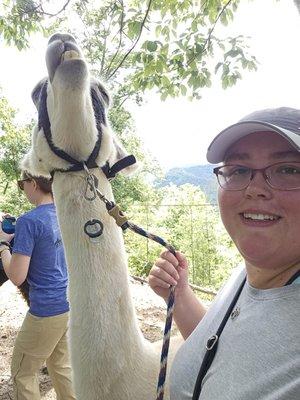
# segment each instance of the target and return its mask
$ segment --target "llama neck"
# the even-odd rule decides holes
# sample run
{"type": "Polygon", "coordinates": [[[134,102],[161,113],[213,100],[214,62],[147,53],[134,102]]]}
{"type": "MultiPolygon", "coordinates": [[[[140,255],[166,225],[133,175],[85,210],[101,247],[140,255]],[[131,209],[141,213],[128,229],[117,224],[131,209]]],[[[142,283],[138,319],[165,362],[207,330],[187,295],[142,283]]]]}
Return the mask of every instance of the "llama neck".
{"type": "MultiPolygon", "coordinates": [[[[144,340],[139,328],[131,298],[128,280],[127,262],[121,230],[107,212],[105,207],[98,199],[92,202],[87,202],[82,195],[83,173],[70,174],[67,180],[63,174],[58,173],[55,177],[53,185],[56,205],[65,248],[69,274],[69,297],[71,308],[71,342],[76,351],[76,357],[86,357],[77,349],[92,349],[100,365],[106,365],[107,369],[120,369],[124,363],[134,366],[138,364],[137,357],[140,361],[143,352],[144,340]],[[84,233],[83,228],[86,221],[95,218],[100,219],[105,227],[99,243],[94,245],[84,233]],[[115,360],[118,353],[118,362],[115,360]],[[128,352],[128,347],[133,350],[128,352]],[[90,336],[89,332],[94,332],[90,336]]],[[[99,182],[99,187],[106,197],[113,201],[113,196],[109,184],[101,171],[96,171],[99,182]]],[[[105,386],[110,382],[103,382],[105,386]]]]}

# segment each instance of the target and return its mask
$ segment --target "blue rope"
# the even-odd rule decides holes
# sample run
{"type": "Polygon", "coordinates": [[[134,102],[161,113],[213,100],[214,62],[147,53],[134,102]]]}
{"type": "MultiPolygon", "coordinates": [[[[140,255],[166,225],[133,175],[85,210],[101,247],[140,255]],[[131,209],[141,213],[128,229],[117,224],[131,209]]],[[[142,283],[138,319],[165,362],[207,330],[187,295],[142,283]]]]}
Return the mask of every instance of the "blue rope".
{"type": "MultiPolygon", "coordinates": [[[[160,363],[160,370],[158,379],[156,396],[156,400],[163,400],[164,396],[165,382],[166,378],[167,366],[167,361],[169,349],[171,332],[172,323],[174,310],[175,290],[175,286],[170,286],[170,292],[167,304],[167,314],[165,324],[163,340],[160,363]]],[[[140,227],[128,221],[125,229],[128,228],[134,232],[145,237],[154,241],[165,247],[176,257],[176,253],[174,248],[170,245],[162,238],[146,231],[140,227]]]]}

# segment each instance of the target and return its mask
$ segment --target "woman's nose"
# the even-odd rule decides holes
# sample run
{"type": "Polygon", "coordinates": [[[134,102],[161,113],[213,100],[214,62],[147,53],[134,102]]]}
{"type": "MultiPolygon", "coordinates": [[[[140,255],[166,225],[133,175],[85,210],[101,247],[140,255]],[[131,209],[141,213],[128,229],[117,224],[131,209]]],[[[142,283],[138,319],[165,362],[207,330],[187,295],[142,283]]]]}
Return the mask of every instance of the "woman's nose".
{"type": "Polygon", "coordinates": [[[249,184],[245,190],[245,193],[247,197],[256,198],[254,197],[265,198],[267,199],[273,196],[273,192],[272,188],[269,185],[263,172],[264,171],[253,171],[252,177],[249,184]]]}

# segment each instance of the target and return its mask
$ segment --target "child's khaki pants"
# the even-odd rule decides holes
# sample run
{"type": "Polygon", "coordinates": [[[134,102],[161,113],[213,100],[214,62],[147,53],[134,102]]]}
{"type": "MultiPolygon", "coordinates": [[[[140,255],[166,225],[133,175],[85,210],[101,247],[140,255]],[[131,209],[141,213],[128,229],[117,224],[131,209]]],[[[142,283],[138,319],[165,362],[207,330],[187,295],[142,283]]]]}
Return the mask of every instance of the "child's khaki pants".
{"type": "Polygon", "coordinates": [[[13,382],[14,396],[14,400],[40,400],[40,395],[38,377],[39,370],[45,361],[47,366],[52,383],[57,395],[57,400],[75,400],[71,382],[71,371],[69,359],[67,337],[68,322],[69,312],[51,317],[37,317],[27,313],[21,328],[17,336],[15,343],[12,360],[11,370],[13,382]]]}

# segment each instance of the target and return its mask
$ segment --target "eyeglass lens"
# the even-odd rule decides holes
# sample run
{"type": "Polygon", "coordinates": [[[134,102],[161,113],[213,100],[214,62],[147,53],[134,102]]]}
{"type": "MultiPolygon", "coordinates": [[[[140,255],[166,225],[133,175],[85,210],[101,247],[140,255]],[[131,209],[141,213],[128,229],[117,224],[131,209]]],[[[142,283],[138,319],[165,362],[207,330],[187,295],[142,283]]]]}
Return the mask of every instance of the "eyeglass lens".
{"type": "Polygon", "coordinates": [[[300,162],[291,162],[289,163],[276,163],[261,169],[253,169],[245,166],[235,165],[226,165],[215,169],[220,186],[226,190],[243,190],[248,186],[255,175],[258,172],[262,173],[268,184],[273,188],[281,190],[289,190],[300,189],[300,162]]]}

